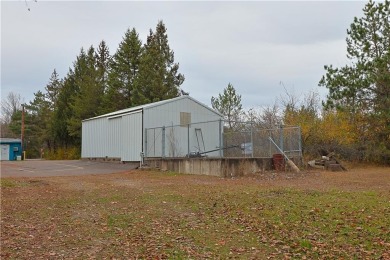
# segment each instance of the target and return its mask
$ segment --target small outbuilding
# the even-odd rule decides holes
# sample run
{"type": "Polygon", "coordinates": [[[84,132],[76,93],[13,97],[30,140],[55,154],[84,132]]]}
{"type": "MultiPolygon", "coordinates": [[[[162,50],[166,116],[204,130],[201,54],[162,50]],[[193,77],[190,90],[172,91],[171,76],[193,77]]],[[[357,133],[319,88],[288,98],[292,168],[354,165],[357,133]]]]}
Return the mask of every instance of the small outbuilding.
{"type": "MultiPolygon", "coordinates": [[[[200,143],[199,139],[201,134],[202,142],[202,150],[212,150],[221,144],[220,135],[223,130],[222,123],[222,115],[216,111],[189,96],[185,95],[176,98],[143,105],[122,110],[87,119],[82,121],[82,146],[81,157],[85,159],[112,158],[124,161],[141,161],[141,154],[156,157],[180,157],[185,156],[193,149],[194,145],[200,143]],[[216,124],[195,124],[201,122],[216,122],[216,124]]],[[[220,155],[220,151],[216,151],[214,155],[220,155]]],[[[211,152],[209,155],[214,156],[211,152]]]]}
{"type": "Polygon", "coordinates": [[[21,159],[22,153],[22,144],[21,139],[7,138],[0,138],[1,154],[0,160],[5,161],[10,161],[14,160],[21,159]]]}

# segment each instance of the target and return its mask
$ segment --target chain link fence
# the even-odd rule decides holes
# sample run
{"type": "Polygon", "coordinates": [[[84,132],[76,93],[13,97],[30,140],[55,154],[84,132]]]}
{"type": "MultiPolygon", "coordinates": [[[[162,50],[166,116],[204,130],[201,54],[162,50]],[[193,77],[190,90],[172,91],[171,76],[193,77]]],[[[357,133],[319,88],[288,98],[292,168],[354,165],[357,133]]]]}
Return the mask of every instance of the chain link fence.
{"type": "Polygon", "coordinates": [[[160,157],[164,158],[187,157],[257,157],[270,158],[281,150],[290,158],[302,158],[301,133],[300,128],[296,126],[281,127],[277,127],[270,129],[266,129],[256,126],[250,122],[234,122],[234,124],[220,120],[206,122],[194,123],[186,125],[165,126],[145,129],[144,144],[144,149],[145,157],[160,157]]]}

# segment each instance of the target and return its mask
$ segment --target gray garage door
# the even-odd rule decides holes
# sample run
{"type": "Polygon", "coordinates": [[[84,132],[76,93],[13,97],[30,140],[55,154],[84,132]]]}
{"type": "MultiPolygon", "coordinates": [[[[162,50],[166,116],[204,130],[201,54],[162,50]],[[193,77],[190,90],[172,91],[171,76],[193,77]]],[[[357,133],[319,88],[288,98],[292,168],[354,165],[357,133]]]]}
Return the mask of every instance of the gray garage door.
{"type": "Polygon", "coordinates": [[[9,159],[9,144],[1,144],[1,155],[0,160],[4,160],[8,161],[9,159]]]}

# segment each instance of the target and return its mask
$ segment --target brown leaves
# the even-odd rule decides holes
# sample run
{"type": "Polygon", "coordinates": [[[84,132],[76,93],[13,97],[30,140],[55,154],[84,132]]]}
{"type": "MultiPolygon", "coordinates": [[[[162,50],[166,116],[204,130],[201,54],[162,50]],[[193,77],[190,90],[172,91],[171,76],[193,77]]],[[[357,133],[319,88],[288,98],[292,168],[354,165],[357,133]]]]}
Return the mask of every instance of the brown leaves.
{"type": "Polygon", "coordinates": [[[2,192],[2,251],[1,258],[35,258],[40,255],[46,258],[101,258],[122,259],[126,258],[171,259],[237,258],[258,259],[267,256],[274,259],[352,258],[386,258],[390,249],[389,233],[390,219],[383,217],[389,213],[389,193],[378,195],[373,193],[294,189],[282,186],[271,188],[249,179],[227,180],[202,176],[188,176],[184,175],[170,176],[158,173],[143,172],[135,174],[77,177],[46,179],[47,185],[41,185],[10,188],[2,192]],[[139,187],[114,185],[118,177],[125,182],[138,183],[139,187]],[[68,188],[81,181],[85,184],[82,190],[68,188]]]}

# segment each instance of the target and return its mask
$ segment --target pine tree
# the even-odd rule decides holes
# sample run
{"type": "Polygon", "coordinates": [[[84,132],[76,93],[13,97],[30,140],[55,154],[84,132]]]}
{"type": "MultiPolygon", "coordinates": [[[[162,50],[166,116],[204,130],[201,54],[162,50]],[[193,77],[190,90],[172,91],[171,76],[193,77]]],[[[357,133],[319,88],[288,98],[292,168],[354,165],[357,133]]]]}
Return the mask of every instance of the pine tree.
{"type": "Polygon", "coordinates": [[[63,86],[58,96],[57,104],[54,111],[53,124],[53,132],[55,139],[60,146],[67,148],[67,147],[80,144],[80,134],[81,122],[77,122],[75,119],[75,101],[80,92],[80,86],[88,82],[87,76],[88,74],[86,69],[87,65],[87,55],[82,47],[82,49],[73,64],[73,69],[71,68],[68,73],[63,82],[63,86]]]}
{"type": "Polygon", "coordinates": [[[81,53],[76,63],[75,70],[75,77],[76,91],[72,97],[71,109],[72,113],[71,117],[68,121],[68,130],[70,135],[79,139],[81,138],[81,121],[91,117],[97,116],[100,109],[104,90],[102,89],[99,81],[100,77],[98,69],[96,66],[95,51],[92,45],[86,53],[81,53]]]}
{"type": "Polygon", "coordinates": [[[44,135],[43,139],[45,140],[47,148],[52,151],[56,148],[54,118],[55,113],[54,112],[58,104],[58,98],[62,88],[63,84],[62,78],[61,80],[55,68],[52,74],[48,83],[45,88],[46,92],[44,95],[46,100],[48,104],[49,111],[47,111],[46,117],[44,121],[47,129],[47,131],[44,135]]]}
{"type": "MultiPolygon", "coordinates": [[[[97,79],[98,89],[99,87],[99,92],[105,94],[108,90],[108,75],[109,75],[111,59],[112,59],[110,55],[108,46],[107,46],[105,41],[103,39],[99,45],[97,50],[96,51],[95,59],[96,61],[97,79]]],[[[103,107],[101,107],[99,111],[99,113],[103,113],[105,112],[103,107]]]]}
{"type": "Polygon", "coordinates": [[[50,103],[50,109],[53,110],[54,110],[55,107],[57,102],[59,93],[61,89],[62,85],[63,82],[59,78],[59,76],[55,68],[53,72],[54,73],[52,73],[48,83],[45,88],[46,92],[45,97],[50,103]]]}
{"type": "Polygon", "coordinates": [[[230,82],[225,90],[224,88],[223,94],[219,94],[218,97],[212,97],[211,100],[212,107],[223,115],[225,120],[227,123],[230,130],[235,128],[243,112],[242,109],[241,99],[241,95],[237,94],[235,89],[230,82]]]}
{"type": "Polygon", "coordinates": [[[54,110],[53,119],[52,130],[55,142],[60,146],[67,147],[71,145],[75,142],[74,138],[70,136],[68,129],[68,121],[72,115],[71,103],[72,101],[71,97],[75,94],[76,90],[76,86],[74,82],[74,73],[71,68],[68,73],[63,82],[63,87],[58,95],[57,104],[54,110]]]}
{"type": "Polygon", "coordinates": [[[381,149],[381,151],[371,157],[381,157],[390,164],[390,2],[386,1],[377,4],[373,1],[369,1],[363,10],[365,16],[361,18],[355,18],[347,33],[347,55],[351,64],[340,68],[335,68],[331,65],[325,66],[326,74],[322,78],[319,85],[330,89],[326,103],[324,104],[326,108],[337,108],[350,113],[351,122],[361,129],[362,142],[362,146],[381,149]]]}
{"type": "Polygon", "coordinates": [[[29,119],[27,121],[25,129],[27,129],[26,134],[26,138],[29,138],[30,143],[29,144],[30,149],[33,150],[36,156],[40,156],[40,149],[44,147],[51,149],[53,144],[53,140],[51,132],[51,121],[52,117],[51,104],[47,99],[46,95],[43,92],[39,91],[36,93],[34,93],[34,100],[29,103],[26,107],[26,111],[29,119]]]}
{"type": "Polygon", "coordinates": [[[110,71],[108,77],[108,88],[106,93],[104,102],[105,112],[109,112],[134,106],[133,105],[132,98],[138,76],[140,59],[143,48],[142,47],[142,43],[134,27],[132,30],[128,29],[125,34],[121,43],[120,43],[117,51],[112,58],[112,61],[110,65],[110,71]]]}
{"type": "Polygon", "coordinates": [[[139,70],[139,79],[136,85],[136,90],[133,97],[133,104],[138,105],[167,99],[179,96],[180,94],[180,86],[184,81],[184,75],[178,73],[179,68],[179,64],[174,62],[174,53],[169,46],[167,32],[166,28],[163,22],[159,21],[156,27],[156,32],[150,31],[147,41],[144,47],[145,49],[141,59],[139,70]]]}

